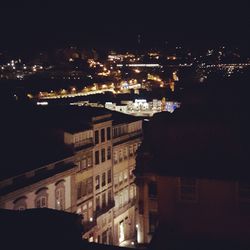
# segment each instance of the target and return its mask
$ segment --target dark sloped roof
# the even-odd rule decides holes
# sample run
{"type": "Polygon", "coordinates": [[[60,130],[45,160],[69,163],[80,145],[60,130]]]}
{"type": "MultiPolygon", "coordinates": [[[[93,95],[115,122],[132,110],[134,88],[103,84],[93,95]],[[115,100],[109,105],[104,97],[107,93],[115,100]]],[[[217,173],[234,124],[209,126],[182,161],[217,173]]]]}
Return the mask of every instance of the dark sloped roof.
{"type": "Polygon", "coordinates": [[[133,122],[140,120],[142,120],[142,118],[138,117],[137,117],[130,115],[115,111],[111,111],[112,115],[113,125],[116,125],[124,123],[133,122]]]}

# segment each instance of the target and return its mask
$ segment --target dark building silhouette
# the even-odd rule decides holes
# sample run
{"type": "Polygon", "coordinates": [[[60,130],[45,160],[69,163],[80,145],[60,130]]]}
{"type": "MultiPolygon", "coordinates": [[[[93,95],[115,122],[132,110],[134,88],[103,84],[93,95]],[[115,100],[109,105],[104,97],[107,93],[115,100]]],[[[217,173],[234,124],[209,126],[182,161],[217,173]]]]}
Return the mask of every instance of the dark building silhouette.
{"type": "Polygon", "coordinates": [[[156,115],[148,126],[148,133],[146,130],[144,141],[138,153],[136,173],[139,190],[139,226],[138,231],[142,242],[151,242],[151,249],[244,249],[250,247],[250,207],[249,134],[248,127],[249,123],[247,119],[249,113],[246,105],[239,108],[232,103],[238,102],[245,103],[244,96],[229,86],[221,88],[215,87],[208,88],[203,86],[186,92],[182,108],[177,110],[172,114],[162,113],[156,115]]]}

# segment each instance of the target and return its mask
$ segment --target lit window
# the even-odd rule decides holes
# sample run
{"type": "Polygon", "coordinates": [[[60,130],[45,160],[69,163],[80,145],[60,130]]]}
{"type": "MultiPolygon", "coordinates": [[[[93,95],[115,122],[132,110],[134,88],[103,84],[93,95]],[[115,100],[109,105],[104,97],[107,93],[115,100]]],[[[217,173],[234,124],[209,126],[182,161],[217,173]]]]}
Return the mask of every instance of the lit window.
{"type": "Polygon", "coordinates": [[[88,157],[87,160],[87,167],[91,167],[92,165],[92,157],[88,157]]]}
{"type": "Polygon", "coordinates": [[[59,182],[57,182],[55,192],[55,208],[58,210],[64,210],[65,208],[65,191],[64,180],[63,180],[59,182]]]}

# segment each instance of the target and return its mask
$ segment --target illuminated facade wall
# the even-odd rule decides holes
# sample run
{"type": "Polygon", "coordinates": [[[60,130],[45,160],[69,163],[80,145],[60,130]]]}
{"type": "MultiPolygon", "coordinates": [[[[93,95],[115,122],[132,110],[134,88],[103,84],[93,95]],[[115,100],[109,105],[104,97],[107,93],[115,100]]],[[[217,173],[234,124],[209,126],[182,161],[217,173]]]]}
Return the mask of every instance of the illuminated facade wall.
{"type": "Polygon", "coordinates": [[[29,208],[44,207],[63,210],[75,213],[82,215],[82,221],[84,228],[83,238],[98,243],[119,245],[127,240],[134,241],[136,232],[136,189],[133,172],[135,165],[136,152],[142,140],[142,120],[125,121],[127,117],[122,123],[114,125],[112,114],[101,116],[93,117],[89,128],[82,131],[69,131],[65,130],[63,134],[64,141],[73,151],[73,155],[70,157],[24,174],[25,178],[15,177],[1,182],[0,190],[1,194],[0,201],[0,207],[3,208],[20,210],[29,208]],[[58,171],[57,175],[52,171],[48,178],[43,176],[55,167],[58,171]],[[15,180],[19,178],[22,183],[22,188],[17,187],[15,180]],[[41,180],[34,179],[41,172],[41,180]],[[31,184],[31,179],[35,182],[31,184]],[[68,167],[66,171],[64,167],[68,167]]]}
{"type": "Polygon", "coordinates": [[[141,121],[137,121],[132,123],[126,124],[120,124],[113,127],[113,164],[114,184],[113,186],[115,203],[114,212],[114,240],[116,245],[122,245],[126,241],[130,241],[132,244],[136,239],[136,223],[137,213],[136,186],[134,182],[134,176],[133,171],[135,167],[135,162],[136,152],[141,143],[142,136],[142,132],[141,121]]]}

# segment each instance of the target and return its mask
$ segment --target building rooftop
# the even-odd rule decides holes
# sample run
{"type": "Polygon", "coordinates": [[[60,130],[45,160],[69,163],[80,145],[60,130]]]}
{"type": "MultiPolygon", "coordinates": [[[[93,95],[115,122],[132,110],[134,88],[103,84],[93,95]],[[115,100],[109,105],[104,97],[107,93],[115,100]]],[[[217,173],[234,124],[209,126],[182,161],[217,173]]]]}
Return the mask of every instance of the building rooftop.
{"type": "Polygon", "coordinates": [[[205,101],[200,95],[202,92],[198,91],[199,95],[197,101],[184,104],[182,107],[171,114],[166,112],[157,114],[152,119],[145,134],[143,143],[137,158],[137,173],[144,172],[154,172],[161,175],[188,176],[210,178],[236,179],[243,178],[249,179],[250,147],[250,137],[248,116],[249,112],[245,106],[239,109],[237,105],[232,105],[229,98],[225,98],[222,96],[218,99],[211,96],[205,101]]]}

